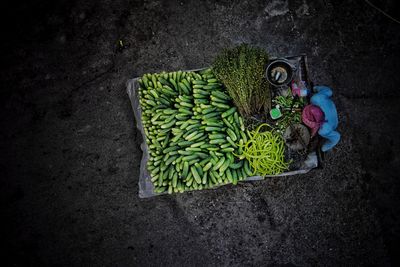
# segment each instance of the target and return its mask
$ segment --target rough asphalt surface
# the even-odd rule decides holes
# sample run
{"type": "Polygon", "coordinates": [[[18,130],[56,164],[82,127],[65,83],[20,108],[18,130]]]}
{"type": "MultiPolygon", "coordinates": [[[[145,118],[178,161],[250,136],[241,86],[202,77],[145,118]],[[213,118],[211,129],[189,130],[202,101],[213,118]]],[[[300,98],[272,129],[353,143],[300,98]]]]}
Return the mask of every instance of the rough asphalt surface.
{"type": "MultiPolygon", "coordinates": [[[[399,143],[400,25],[382,15],[363,0],[336,4],[329,0],[309,1],[147,1],[54,1],[47,3],[35,1],[4,11],[2,27],[12,30],[1,43],[1,127],[0,144],[2,241],[5,245],[3,260],[11,266],[276,266],[392,265],[399,254],[396,247],[400,231],[399,226],[399,143]],[[125,89],[126,80],[148,72],[197,68],[209,65],[222,48],[244,42],[261,46],[276,56],[307,53],[312,78],[315,83],[328,85],[335,89],[334,99],[339,110],[342,141],[327,157],[325,167],[305,175],[270,179],[212,190],[144,199],[138,199],[138,178],[141,155],[139,134],[125,89]],[[129,47],[118,53],[116,44],[121,38],[129,47]]],[[[394,16],[394,3],[383,1],[378,6],[394,16]]]]}

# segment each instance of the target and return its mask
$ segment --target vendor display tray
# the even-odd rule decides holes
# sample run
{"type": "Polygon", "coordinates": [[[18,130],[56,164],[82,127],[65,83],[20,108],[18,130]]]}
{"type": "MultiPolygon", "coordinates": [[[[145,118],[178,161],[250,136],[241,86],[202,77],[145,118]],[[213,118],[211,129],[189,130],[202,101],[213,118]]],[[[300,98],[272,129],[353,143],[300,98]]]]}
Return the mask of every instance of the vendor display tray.
{"type": "MultiPolygon", "coordinates": [[[[147,162],[149,158],[149,148],[145,141],[146,139],[142,122],[142,111],[139,102],[139,94],[138,96],[139,86],[138,77],[127,81],[127,91],[135,117],[136,125],[142,136],[141,148],[143,152],[140,166],[139,183],[139,197],[144,198],[151,197],[159,194],[155,193],[150,174],[147,170],[147,162]]],[[[278,175],[256,176],[248,177],[242,182],[258,180],[262,180],[266,177],[283,176],[302,174],[306,173],[319,166],[319,162],[317,154],[318,148],[318,140],[314,140],[310,145],[307,153],[300,155],[294,154],[289,152],[288,158],[292,159],[291,167],[288,171],[278,175]]],[[[308,73],[307,59],[305,55],[296,56],[284,57],[295,66],[294,79],[305,81],[308,87],[312,86],[308,73]]],[[[279,88],[273,88],[274,94],[279,94],[279,88]]],[[[186,70],[189,71],[198,71],[202,69],[197,69],[195,70],[186,70]]],[[[272,62],[275,59],[271,59],[272,62]]]]}

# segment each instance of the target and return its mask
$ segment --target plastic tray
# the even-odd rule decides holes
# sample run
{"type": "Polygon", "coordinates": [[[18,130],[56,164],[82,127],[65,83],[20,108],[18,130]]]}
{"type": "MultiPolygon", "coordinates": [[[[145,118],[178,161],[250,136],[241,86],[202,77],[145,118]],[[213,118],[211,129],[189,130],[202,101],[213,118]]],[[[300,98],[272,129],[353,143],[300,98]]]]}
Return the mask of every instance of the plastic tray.
{"type": "MultiPolygon", "coordinates": [[[[149,152],[148,147],[145,141],[146,140],[142,122],[142,113],[139,101],[138,91],[139,87],[138,81],[139,77],[127,81],[127,92],[129,97],[136,121],[138,130],[139,130],[142,136],[141,150],[143,151],[140,167],[139,182],[139,198],[145,198],[160,195],[154,192],[154,187],[151,181],[151,177],[146,167],[149,156],[149,152]]],[[[256,176],[248,177],[241,182],[253,181],[258,180],[262,180],[266,177],[288,176],[291,175],[303,174],[308,172],[312,169],[318,167],[319,163],[318,157],[317,157],[316,149],[307,154],[304,160],[297,163],[297,169],[293,170],[277,175],[269,175],[264,177],[260,176],[256,176]]],[[[308,74],[307,60],[305,55],[286,57],[286,59],[296,66],[295,77],[306,81],[309,86],[311,83],[308,74]]],[[[202,69],[197,69],[195,70],[186,70],[189,71],[198,71],[202,69]]]]}

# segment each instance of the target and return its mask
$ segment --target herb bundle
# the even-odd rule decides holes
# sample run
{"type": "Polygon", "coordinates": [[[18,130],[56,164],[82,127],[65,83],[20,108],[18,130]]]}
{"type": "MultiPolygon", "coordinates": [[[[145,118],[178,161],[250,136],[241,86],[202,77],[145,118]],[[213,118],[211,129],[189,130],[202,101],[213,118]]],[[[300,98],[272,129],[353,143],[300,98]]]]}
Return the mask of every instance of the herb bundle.
{"type": "Polygon", "coordinates": [[[265,78],[265,68],[268,61],[268,55],[263,49],[249,46],[245,44],[229,49],[225,49],[215,60],[213,66],[213,70],[217,78],[223,82],[229,94],[232,98],[234,103],[237,107],[241,115],[248,118],[252,115],[262,112],[266,112],[270,109],[271,103],[271,96],[268,83],[265,78]]]}

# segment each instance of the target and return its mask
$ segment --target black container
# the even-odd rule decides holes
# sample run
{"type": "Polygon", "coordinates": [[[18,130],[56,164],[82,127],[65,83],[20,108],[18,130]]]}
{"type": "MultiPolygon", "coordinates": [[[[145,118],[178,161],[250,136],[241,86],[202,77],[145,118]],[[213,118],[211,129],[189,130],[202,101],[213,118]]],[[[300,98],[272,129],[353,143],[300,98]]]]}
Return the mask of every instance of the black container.
{"type": "Polygon", "coordinates": [[[270,83],[274,86],[278,87],[287,85],[292,81],[294,74],[295,70],[295,66],[291,64],[288,60],[284,59],[277,59],[268,64],[266,71],[266,77],[269,82],[270,83]]]}

